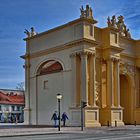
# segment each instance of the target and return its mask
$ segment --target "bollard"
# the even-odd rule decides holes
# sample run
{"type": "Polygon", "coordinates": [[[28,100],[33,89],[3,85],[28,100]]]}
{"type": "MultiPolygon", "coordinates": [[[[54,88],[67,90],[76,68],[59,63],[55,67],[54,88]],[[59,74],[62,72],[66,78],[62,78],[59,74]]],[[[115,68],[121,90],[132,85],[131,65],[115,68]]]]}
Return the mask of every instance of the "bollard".
{"type": "Polygon", "coordinates": [[[117,121],[115,119],[115,127],[117,127],[117,121]]]}
{"type": "Polygon", "coordinates": [[[109,126],[109,121],[107,121],[107,125],[109,128],[110,124],[109,126]]]}
{"type": "Polygon", "coordinates": [[[134,123],[135,127],[136,125],[136,120],[134,123]]]}

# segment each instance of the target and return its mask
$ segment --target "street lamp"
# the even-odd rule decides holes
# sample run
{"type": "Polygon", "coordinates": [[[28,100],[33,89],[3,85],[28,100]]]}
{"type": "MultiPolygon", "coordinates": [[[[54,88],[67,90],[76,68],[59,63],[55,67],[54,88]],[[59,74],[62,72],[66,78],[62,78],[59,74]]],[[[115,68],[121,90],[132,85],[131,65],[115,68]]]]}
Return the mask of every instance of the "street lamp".
{"type": "Polygon", "coordinates": [[[83,101],[81,101],[81,130],[82,132],[84,127],[83,120],[83,109],[87,106],[87,102],[83,101]]]}
{"type": "Polygon", "coordinates": [[[59,123],[58,127],[58,131],[60,131],[60,101],[62,98],[62,96],[59,92],[56,97],[57,97],[58,101],[58,114],[59,112],[58,117],[59,123]]]}

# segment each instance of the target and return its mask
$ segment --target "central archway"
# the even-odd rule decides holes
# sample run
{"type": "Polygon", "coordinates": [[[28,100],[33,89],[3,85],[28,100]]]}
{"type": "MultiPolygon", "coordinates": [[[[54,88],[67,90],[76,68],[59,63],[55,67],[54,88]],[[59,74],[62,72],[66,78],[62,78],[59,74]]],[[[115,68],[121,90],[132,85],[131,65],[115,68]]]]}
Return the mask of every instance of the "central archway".
{"type": "Polygon", "coordinates": [[[131,123],[132,117],[131,119],[132,113],[132,101],[131,90],[131,86],[132,86],[129,81],[129,78],[125,75],[120,75],[120,105],[124,108],[123,111],[123,120],[125,124],[131,124],[131,123]]]}

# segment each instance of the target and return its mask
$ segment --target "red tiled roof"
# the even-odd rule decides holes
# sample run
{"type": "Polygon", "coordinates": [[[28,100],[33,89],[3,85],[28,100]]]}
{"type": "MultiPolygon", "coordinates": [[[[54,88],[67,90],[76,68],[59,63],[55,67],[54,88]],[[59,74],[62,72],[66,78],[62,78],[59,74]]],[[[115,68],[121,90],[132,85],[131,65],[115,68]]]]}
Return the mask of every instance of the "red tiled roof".
{"type": "Polygon", "coordinates": [[[24,105],[25,104],[24,101],[24,96],[22,95],[16,95],[4,94],[4,93],[0,91],[0,104],[18,104],[16,105],[20,104],[18,105],[24,105]]]}

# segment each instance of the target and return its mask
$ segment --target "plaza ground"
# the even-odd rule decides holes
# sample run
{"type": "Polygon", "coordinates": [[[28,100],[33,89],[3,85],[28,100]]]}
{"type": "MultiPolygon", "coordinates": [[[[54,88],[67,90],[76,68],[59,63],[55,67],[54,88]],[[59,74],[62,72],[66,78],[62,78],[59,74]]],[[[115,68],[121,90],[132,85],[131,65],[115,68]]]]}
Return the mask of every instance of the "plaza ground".
{"type": "Polygon", "coordinates": [[[140,125],[135,126],[133,125],[128,125],[121,127],[106,127],[106,126],[95,128],[84,128],[84,132],[83,130],[82,132],[80,127],[62,127],[60,132],[59,133],[58,128],[56,128],[45,126],[30,126],[19,124],[11,124],[13,125],[5,124],[1,124],[0,127],[0,140],[51,140],[49,139],[54,140],[58,139],[65,140],[81,140],[79,139],[86,140],[123,140],[127,139],[131,140],[140,139],[140,125]]]}

